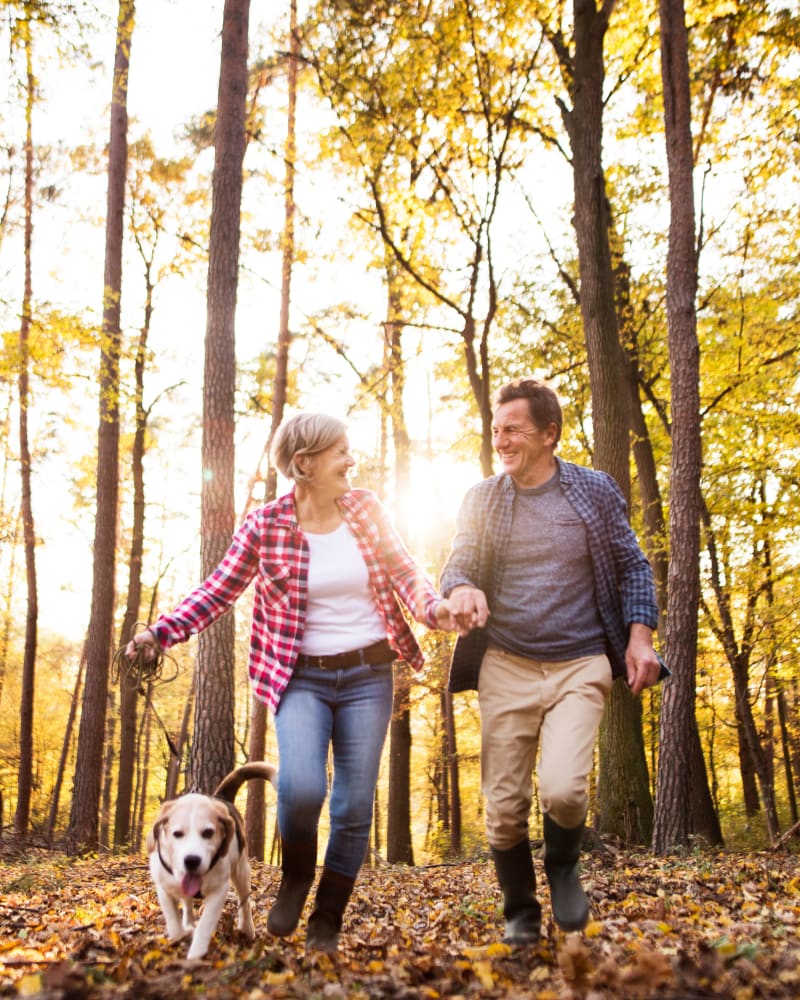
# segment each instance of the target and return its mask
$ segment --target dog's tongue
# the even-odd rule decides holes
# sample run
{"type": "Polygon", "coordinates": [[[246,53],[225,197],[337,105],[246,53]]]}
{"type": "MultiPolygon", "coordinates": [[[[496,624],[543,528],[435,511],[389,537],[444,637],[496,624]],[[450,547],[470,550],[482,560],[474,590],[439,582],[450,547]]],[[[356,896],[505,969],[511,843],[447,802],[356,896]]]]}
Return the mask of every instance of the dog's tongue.
{"type": "Polygon", "coordinates": [[[194,898],[199,894],[201,887],[201,877],[196,874],[188,873],[183,876],[181,883],[181,890],[184,897],[189,898],[194,898]]]}

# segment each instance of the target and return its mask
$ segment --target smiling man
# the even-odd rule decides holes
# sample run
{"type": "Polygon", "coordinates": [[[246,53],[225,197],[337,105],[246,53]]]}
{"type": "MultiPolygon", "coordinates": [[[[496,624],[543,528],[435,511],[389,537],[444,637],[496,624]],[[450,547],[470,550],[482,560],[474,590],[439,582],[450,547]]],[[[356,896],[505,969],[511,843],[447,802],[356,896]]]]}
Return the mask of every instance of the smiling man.
{"type": "Polygon", "coordinates": [[[526,944],[538,941],[541,920],[529,834],[533,769],[539,752],[538,789],[544,820],[545,866],[556,924],[566,930],[581,930],[589,920],[589,902],[579,880],[578,861],[588,805],[588,777],[592,767],[594,745],[606,697],[615,676],[623,676],[635,696],[659,679],[661,666],[652,642],[657,616],[652,570],[630,527],[624,499],[615,481],[605,473],[562,461],[555,454],[563,423],[558,397],[548,385],[529,377],[506,384],[497,392],[492,439],[504,471],[470,488],[462,504],[452,551],[441,577],[442,594],[449,599],[460,630],[451,668],[450,690],[478,689],[482,732],[481,767],[488,839],[503,896],[504,942],[526,944]]]}

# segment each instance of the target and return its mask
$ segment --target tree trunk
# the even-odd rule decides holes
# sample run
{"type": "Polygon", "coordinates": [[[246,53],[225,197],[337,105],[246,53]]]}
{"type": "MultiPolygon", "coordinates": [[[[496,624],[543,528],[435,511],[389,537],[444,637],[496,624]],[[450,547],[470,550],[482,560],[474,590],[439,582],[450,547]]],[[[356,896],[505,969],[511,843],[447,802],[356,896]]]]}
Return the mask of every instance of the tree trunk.
{"type": "Polygon", "coordinates": [[[180,775],[184,772],[183,766],[186,747],[189,739],[189,727],[193,709],[196,686],[196,670],[193,669],[190,689],[185,702],[182,717],[180,731],[176,740],[177,754],[170,757],[164,797],[170,799],[176,797],[178,793],[178,783],[180,775]]]}
{"type": "MultiPolygon", "coordinates": [[[[131,460],[131,470],[133,489],[133,518],[129,562],[126,607],[120,632],[120,648],[130,639],[140,615],[142,588],[142,562],[144,543],[145,503],[143,470],[147,424],[147,412],[144,406],[144,376],[147,344],[153,307],[152,300],[153,286],[148,263],[146,267],[146,282],[145,315],[138,342],[134,366],[135,426],[131,460]]],[[[120,744],[114,826],[114,845],[117,849],[128,844],[130,839],[138,696],[138,688],[120,668],[119,677],[120,709],[120,744]]]]}
{"type": "MultiPolygon", "coordinates": [[[[630,422],[633,440],[633,454],[638,476],[640,502],[643,514],[645,546],[653,569],[659,614],[659,635],[666,636],[666,611],[668,604],[668,533],[651,440],[643,411],[639,387],[640,381],[636,332],[630,299],[630,270],[624,258],[621,242],[615,234],[613,243],[619,248],[614,256],[617,308],[620,319],[622,341],[626,348],[630,422]]],[[[692,832],[710,844],[721,845],[723,840],[719,820],[710,791],[707,772],[695,717],[693,713],[691,742],[692,818],[692,832]]],[[[657,775],[657,765],[654,761],[651,765],[651,776],[657,775]]]]}
{"type": "Polygon", "coordinates": [[[749,751],[744,719],[738,701],[736,707],[736,728],[739,765],[745,814],[749,820],[758,816],[761,807],[756,776],[756,770],[753,758],[749,751]]]}
{"type": "Polygon", "coordinates": [[[445,690],[439,690],[439,708],[436,741],[438,745],[438,753],[434,762],[432,788],[436,803],[436,809],[435,814],[437,839],[449,835],[451,827],[450,817],[449,770],[448,746],[446,722],[445,690]]]}
{"type": "Polygon", "coordinates": [[[769,765],[765,758],[750,700],[749,681],[750,656],[753,648],[751,635],[747,634],[739,643],[735,633],[731,597],[727,587],[723,583],[723,570],[709,510],[701,498],[700,513],[705,531],[711,582],[715,595],[719,618],[716,622],[706,609],[711,626],[724,651],[733,675],[735,696],[737,731],[743,782],[751,767],[758,779],[761,802],[764,807],[769,836],[773,844],[778,832],[778,822],[774,792],[769,765]]]}
{"type": "Polygon", "coordinates": [[[699,550],[701,451],[699,380],[699,348],[696,330],[697,259],[696,255],[688,43],[683,0],[660,0],[662,72],[670,200],[670,222],[667,264],[667,309],[669,354],[671,373],[672,451],[671,470],[669,604],[666,631],[666,651],[674,676],[663,686],[660,747],[653,849],[663,854],[687,845],[692,831],[692,767],[695,745],[697,610],[699,602],[699,550]]]}
{"type": "MultiPolygon", "coordinates": [[[[296,122],[297,80],[300,49],[297,25],[297,1],[291,0],[290,4],[287,131],[285,148],[284,211],[284,229],[282,243],[282,266],[281,303],[276,355],[276,368],[273,387],[273,400],[270,431],[265,451],[269,453],[275,434],[283,418],[287,396],[289,348],[291,337],[289,322],[291,298],[291,283],[295,252],[294,218],[295,214],[294,186],[296,155],[296,122]]],[[[263,861],[265,856],[266,826],[266,790],[264,782],[253,782],[248,787],[245,820],[248,848],[252,857],[263,861]]],[[[264,760],[268,715],[265,704],[253,696],[251,700],[251,720],[249,760],[264,760]]],[[[270,462],[267,475],[266,502],[275,499],[277,492],[277,473],[270,462]]]]}
{"type": "Polygon", "coordinates": [[[600,730],[599,747],[598,802],[597,829],[603,833],[611,833],[627,844],[636,845],[649,844],[652,831],[653,813],[642,731],[641,700],[633,698],[622,680],[613,683],[600,730]],[[647,786],[647,795],[642,794],[642,785],[647,786]]]}
{"type": "MultiPolygon", "coordinates": [[[[613,2],[606,2],[599,10],[594,0],[574,0],[574,57],[565,71],[571,82],[572,111],[561,107],[573,157],[574,221],[579,256],[580,304],[589,366],[594,436],[593,465],[611,475],[630,502],[629,399],[615,303],[615,284],[610,245],[610,215],[602,164],[602,127],[604,68],[604,41],[613,2]]],[[[615,684],[608,700],[600,732],[601,762],[598,784],[599,819],[601,831],[640,842],[648,833],[647,818],[653,811],[641,727],[641,710],[623,684],[615,684]],[[617,780],[619,770],[625,771],[625,779],[617,780]]]]}
{"type": "Polygon", "coordinates": [[[414,865],[410,809],[410,760],[412,741],[410,703],[410,668],[403,663],[395,668],[395,685],[392,718],[390,727],[389,776],[389,796],[387,808],[387,824],[386,853],[388,863],[414,865]]]}
{"type": "Polygon", "coordinates": [[[607,3],[598,11],[595,0],[574,0],[575,46],[572,112],[564,116],[573,156],[574,221],[579,259],[581,312],[589,366],[594,434],[594,465],[613,476],[626,498],[630,500],[630,474],[629,421],[624,373],[624,355],[620,343],[610,242],[610,215],[602,162],[604,40],[612,3],[607,3]]]}
{"type": "Polygon", "coordinates": [[[145,698],[145,707],[142,714],[143,739],[139,739],[137,756],[139,767],[139,777],[137,795],[134,799],[134,817],[131,841],[132,852],[141,853],[144,837],[144,819],[149,779],[152,733],[152,722],[154,713],[151,701],[152,697],[153,685],[152,681],[148,681],[145,698]]]}
{"type": "Polygon", "coordinates": [[[120,318],[124,205],[127,162],[127,89],[129,60],[134,22],[134,0],[120,0],[119,6],[110,129],[102,342],[99,381],[100,388],[97,471],[97,489],[93,571],[92,601],[87,644],[87,664],[67,846],[71,852],[97,848],[101,773],[114,609],[117,506],[118,502],[120,318]]]}
{"type": "Polygon", "coordinates": [[[31,467],[28,426],[29,384],[29,337],[31,322],[32,288],[33,158],[32,117],[36,84],[33,71],[31,27],[30,19],[24,19],[18,27],[23,30],[26,65],[26,123],[24,201],[24,285],[19,340],[19,431],[21,486],[21,515],[25,553],[27,601],[20,709],[20,760],[17,789],[17,804],[14,823],[15,834],[22,839],[28,834],[33,776],[33,742],[35,675],[37,640],[38,604],[35,548],[36,538],[32,500],[31,467]]]}
{"type": "MultiPolygon", "coordinates": [[[[21,517],[19,511],[14,517],[10,516],[3,503],[0,512],[10,526],[13,520],[13,527],[9,527],[7,534],[7,542],[9,549],[9,562],[5,573],[4,608],[0,622],[0,701],[2,698],[7,674],[10,631],[13,618],[12,608],[13,604],[14,583],[16,576],[16,554],[19,538],[21,517]]],[[[11,417],[13,393],[13,383],[9,380],[7,387],[6,405],[0,432],[6,440],[11,440],[11,417]]],[[[12,458],[9,449],[5,449],[2,465],[2,480],[0,484],[0,497],[5,498],[7,494],[6,487],[12,458]]]]}
{"type": "MultiPolygon", "coordinates": [[[[789,732],[788,736],[791,752],[792,769],[796,775],[800,775],[800,727],[795,725],[789,732]]],[[[789,705],[788,718],[797,719],[800,714],[800,697],[798,679],[796,676],[791,676],[789,681],[791,688],[791,697],[787,696],[789,705]]]]}
{"type": "Polygon", "coordinates": [[[104,849],[109,847],[111,842],[110,831],[111,802],[113,781],[113,767],[115,754],[116,738],[115,696],[113,688],[109,691],[107,720],[106,724],[107,728],[103,766],[99,830],[99,846],[104,849]]]}
{"type": "MultiPolygon", "coordinates": [[[[212,573],[228,549],[234,528],[234,470],[235,314],[237,293],[248,67],[249,0],[227,0],[224,4],[213,180],[207,298],[203,410],[201,513],[201,560],[203,577],[212,573]]],[[[234,616],[231,612],[200,635],[197,674],[197,689],[191,767],[192,787],[208,794],[234,765],[234,616]]]]}
{"type": "Polygon", "coordinates": [[[778,679],[776,693],[781,742],[781,746],[790,812],[791,825],[797,824],[799,818],[796,783],[796,778],[793,772],[787,710],[785,694],[781,683],[778,679]]]}
{"type": "MultiPolygon", "coordinates": [[[[261,781],[248,782],[245,815],[245,828],[249,857],[263,862],[265,858],[266,828],[266,794],[265,783],[261,781]]],[[[252,694],[250,701],[250,732],[248,748],[248,760],[253,761],[265,760],[266,750],[266,734],[268,714],[266,705],[252,694]]]]}
{"type": "Polygon", "coordinates": [[[52,795],[47,828],[47,838],[49,843],[53,842],[57,822],[61,790],[65,774],[80,698],[84,671],[86,663],[87,643],[85,642],[83,647],[74,689],[70,702],[70,706],[63,739],[61,752],[52,795]]]}
{"type": "Polygon", "coordinates": [[[462,852],[462,816],[460,792],[460,779],[456,729],[453,708],[453,695],[448,691],[444,692],[444,715],[443,722],[446,734],[446,765],[449,772],[450,814],[450,845],[449,852],[451,857],[460,857],[462,852]]]}
{"type": "MultiPolygon", "coordinates": [[[[410,809],[410,759],[412,742],[410,701],[411,673],[407,666],[401,665],[395,671],[395,686],[393,708],[389,735],[390,743],[389,766],[389,799],[387,811],[387,860],[391,863],[414,864],[410,809]]],[[[402,326],[401,295],[396,283],[391,277],[392,269],[390,264],[389,320],[386,325],[389,352],[390,380],[392,396],[390,409],[395,458],[395,494],[398,532],[404,537],[407,526],[404,521],[410,480],[410,443],[403,410],[405,374],[402,352],[402,326]]]]}
{"type": "MultiPolygon", "coordinates": [[[[768,690],[771,690],[777,720],[792,826],[798,822],[798,811],[797,794],[793,777],[787,721],[786,705],[783,686],[778,667],[780,654],[779,641],[775,633],[775,604],[773,560],[770,539],[766,538],[762,553],[762,557],[767,579],[766,596],[770,614],[768,629],[770,649],[768,669],[768,690]]],[[[759,483],[759,496],[763,509],[767,509],[768,504],[766,483],[762,477],[759,483]]],[[[773,767],[771,771],[771,778],[774,790],[775,776],[773,767]]],[[[772,762],[774,764],[774,744],[771,748],[772,762]]]]}
{"type": "Polygon", "coordinates": [[[748,754],[758,780],[759,791],[769,838],[771,843],[775,843],[779,832],[779,823],[770,763],[760,739],[758,727],[751,705],[749,687],[749,660],[747,651],[743,648],[733,660],[732,666],[737,707],[737,713],[748,754]]]}

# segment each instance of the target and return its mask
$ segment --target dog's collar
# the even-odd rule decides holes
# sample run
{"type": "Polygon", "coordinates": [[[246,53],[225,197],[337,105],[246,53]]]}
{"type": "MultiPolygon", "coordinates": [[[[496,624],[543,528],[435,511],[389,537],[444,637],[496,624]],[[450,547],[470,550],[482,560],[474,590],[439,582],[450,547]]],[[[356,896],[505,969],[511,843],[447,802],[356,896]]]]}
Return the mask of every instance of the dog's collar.
{"type": "Polygon", "coordinates": [[[223,845],[221,844],[217,851],[213,857],[209,866],[208,871],[214,868],[222,856],[223,845]]]}
{"type": "Polygon", "coordinates": [[[172,869],[166,861],[163,856],[160,849],[160,842],[157,845],[157,852],[159,860],[163,867],[167,872],[170,875],[174,877],[174,873],[172,869]]]}

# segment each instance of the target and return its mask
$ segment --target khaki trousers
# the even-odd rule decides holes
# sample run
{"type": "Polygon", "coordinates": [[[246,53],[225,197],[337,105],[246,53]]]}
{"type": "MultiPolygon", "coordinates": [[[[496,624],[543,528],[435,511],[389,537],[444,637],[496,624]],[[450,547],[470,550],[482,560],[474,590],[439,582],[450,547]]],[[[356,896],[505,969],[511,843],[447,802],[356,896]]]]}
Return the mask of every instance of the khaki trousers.
{"type": "Polygon", "coordinates": [[[539,750],[538,785],[540,806],[561,828],[573,829],[585,819],[588,807],[588,779],[593,763],[593,749],[606,698],[613,682],[610,664],[606,655],[596,655],[569,661],[551,663],[536,661],[491,647],[484,654],[479,677],[479,704],[481,716],[481,787],[486,800],[486,828],[489,845],[500,850],[510,849],[529,836],[528,826],[532,800],[532,775],[539,750]]]}

